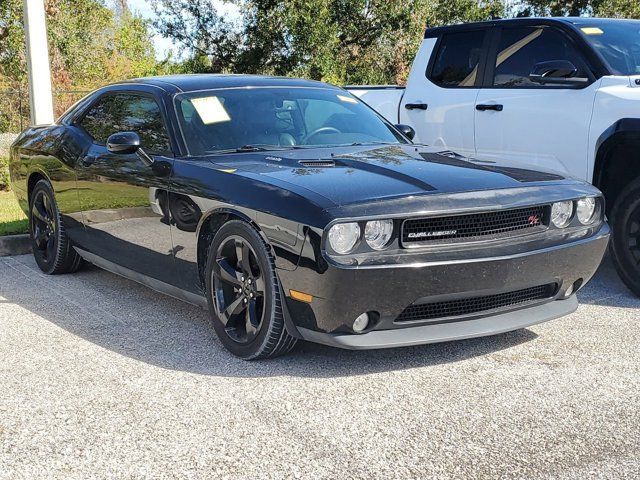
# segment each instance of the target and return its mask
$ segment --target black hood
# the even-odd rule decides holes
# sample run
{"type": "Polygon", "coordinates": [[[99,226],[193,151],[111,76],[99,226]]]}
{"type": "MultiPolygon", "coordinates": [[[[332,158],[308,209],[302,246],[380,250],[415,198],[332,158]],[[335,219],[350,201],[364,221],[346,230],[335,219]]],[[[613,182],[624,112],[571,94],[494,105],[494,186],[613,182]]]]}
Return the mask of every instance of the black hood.
{"type": "Polygon", "coordinates": [[[435,193],[448,193],[521,187],[525,185],[563,181],[564,177],[560,175],[510,167],[501,167],[493,164],[473,162],[452,153],[413,145],[389,145],[391,146],[348,147],[288,150],[211,156],[213,162],[225,168],[234,169],[276,180],[278,184],[297,186],[323,196],[337,205],[346,205],[380,199],[435,193]]]}

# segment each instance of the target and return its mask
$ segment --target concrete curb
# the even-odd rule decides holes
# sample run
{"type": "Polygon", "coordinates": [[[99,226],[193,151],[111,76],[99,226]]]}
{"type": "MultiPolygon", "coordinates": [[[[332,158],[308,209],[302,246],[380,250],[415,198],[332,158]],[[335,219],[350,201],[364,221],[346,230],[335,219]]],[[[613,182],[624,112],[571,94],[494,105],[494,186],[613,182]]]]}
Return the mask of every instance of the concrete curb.
{"type": "Polygon", "coordinates": [[[29,235],[25,234],[20,235],[0,236],[0,257],[4,256],[19,255],[26,254],[31,252],[31,245],[29,235]]]}

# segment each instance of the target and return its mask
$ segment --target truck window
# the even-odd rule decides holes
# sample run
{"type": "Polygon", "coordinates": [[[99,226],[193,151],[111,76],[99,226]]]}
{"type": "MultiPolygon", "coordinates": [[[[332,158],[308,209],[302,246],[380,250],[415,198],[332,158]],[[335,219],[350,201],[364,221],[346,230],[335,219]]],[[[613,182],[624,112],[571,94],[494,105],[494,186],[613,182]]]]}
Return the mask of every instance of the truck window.
{"type": "Polygon", "coordinates": [[[436,84],[443,87],[474,87],[478,76],[478,70],[485,33],[484,29],[472,31],[444,34],[441,39],[434,63],[428,78],[436,84]]]}
{"type": "Polygon", "coordinates": [[[579,23],[581,35],[607,60],[615,75],[640,75],[640,20],[619,20],[584,19],[579,23]]]}
{"type": "Polygon", "coordinates": [[[530,74],[537,63],[549,61],[567,60],[574,64],[578,69],[577,77],[588,77],[588,73],[584,70],[582,57],[566,35],[552,27],[519,27],[517,28],[506,28],[502,30],[500,42],[495,63],[493,86],[503,88],[531,87],[540,88],[558,87],[550,84],[544,85],[534,82],[529,79],[530,74]]]}

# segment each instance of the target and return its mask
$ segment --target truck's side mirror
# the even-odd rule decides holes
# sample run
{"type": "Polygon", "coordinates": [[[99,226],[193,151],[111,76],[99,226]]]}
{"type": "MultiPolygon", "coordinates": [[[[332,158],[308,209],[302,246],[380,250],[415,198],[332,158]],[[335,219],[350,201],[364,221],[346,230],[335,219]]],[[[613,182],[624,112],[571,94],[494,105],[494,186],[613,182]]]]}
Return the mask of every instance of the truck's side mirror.
{"type": "Polygon", "coordinates": [[[578,68],[571,62],[567,60],[556,60],[541,62],[535,64],[528,78],[533,82],[541,84],[576,86],[585,85],[589,82],[589,78],[574,77],[578,72],[578,68]]]}
{"type": "Polygon", "coordinates": [[[403,124],[398,124],[394,126],[405,136],[411,140],[415,137],[415,131],[411,126],[403,124]]]}

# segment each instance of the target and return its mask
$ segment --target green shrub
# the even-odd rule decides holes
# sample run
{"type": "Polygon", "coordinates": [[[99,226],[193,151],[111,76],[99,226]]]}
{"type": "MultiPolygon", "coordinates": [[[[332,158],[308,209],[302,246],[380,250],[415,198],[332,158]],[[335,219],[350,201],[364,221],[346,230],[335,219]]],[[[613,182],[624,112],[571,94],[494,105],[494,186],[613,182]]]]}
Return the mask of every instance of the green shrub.
{"type": "Polygon", "coordinates": [[[0,155],[0,191],[9,189],[9,176],[8,161],[8,157],[0,155]]]}

